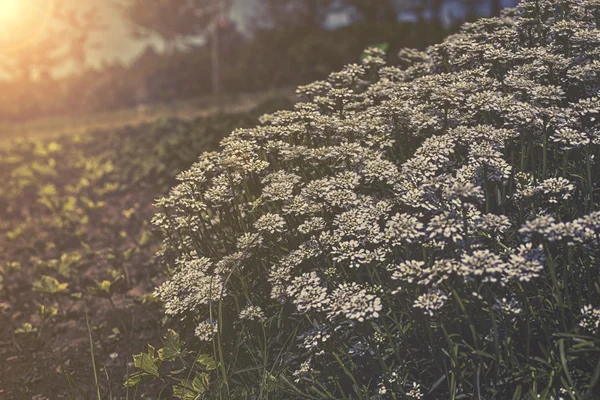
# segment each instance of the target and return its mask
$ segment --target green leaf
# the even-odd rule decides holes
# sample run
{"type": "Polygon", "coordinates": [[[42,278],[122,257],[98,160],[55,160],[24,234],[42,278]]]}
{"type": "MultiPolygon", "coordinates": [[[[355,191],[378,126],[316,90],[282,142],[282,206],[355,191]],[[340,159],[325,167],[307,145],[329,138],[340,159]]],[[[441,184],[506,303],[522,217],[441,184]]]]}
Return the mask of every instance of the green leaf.
{"type": "Polygon", "coordinates": [[[104,280],[101,282],[95,281],[96,287],[86,287],[89,294],[103,298],[110,299],[114,293],[114,289],[113,285],[121,279],[121,275],[113,281],[104,280]]]}
{"type": "Polygon", "coordinates": [[[50,318],[56,315],[57,315],[58,311],[55,307],[47,306],[40,304],[38,308],[38,313],[41,319],[45,319],[50,318]]]}
{"type": "Polygon", "coordinates": [[[139,354],[134,356],[134,363],[135,367],[141,370],[146,373],[155,377],[159,377],[159,374],[157,360],[155,356],[155,349],[152,345],[148,345],[148,352],[139,354]]]}
{"type": "Polygon", "coordinates": [[[522,390],[523,386],[521,385],[519,385],[515,391],[512,399],[515,400],[520,400],[522,397],[522,390]]]}
{"type": "Polygon", "coordinates": [[[110,293],[111,287],[111,282],[106,280],[105,280],[101,282],[99,286],[102,290],[108,293],[110,293]]]}
{"type": "Polygon", "coordinates": [[[217,363],[211,355],[207,354],[202,354],[198,356],[197,362],[202,365],[204,366],[207,371],[215,370],[217,367],[217,363]]]}
{"type": "Polygon", "coordinates": [[[203,393],[207,390],[209,383],[209,378],[208,374],[204,373],[197,373],[192,383],[193,388],[199,393],[203,393]]]}
{"type": "Polygon", "coordinates": [[[442,375],[432,386],[429,391],[428,394],[430,394],[438,388],[441,383],[443,383],[444,380],[446,380],[446,375],[442,375]]]}
{"type": "Polygon", "coordinates": [[[60,283],[56,278],[44,275],[43,275],[40,280],[35,281],[33,284],[33,290],[49,294],[57,294],[65,291],[68,287],[68,283],[60,283]]]}
{"type": "Polygon", "coordinates": [[[158,350],[158,357],[163,361],[170,361],[181,355],[182,355],[182,342],[179,337],[177,333],[170,328],[165,336],[165,347],[158,350]]]}
{"type": "Polygon", "coordinates": [[[37,328],[35,328],[29,323],[24,323],[21,328],[14,330],[15,334],[26,334],[33,333],[37,332],[37,328]]]}
{"type": "Polygon", "coordinates": [[[486,352],[479,350],[473,350],[472,353],[478,355],[494,360],[495,360],[495,357],[492,355],[486,352]]]}
{"type": "Polygon", "coordinates": [[[128,379],[125,381],[124,386],[129,388],[134,387],[141,383],[142,382],[151,378],[152,378],[152,376],[141,371],[138,371],[128,376],[128,379]]]}
{"type": "Polygon", "coordinates": [[[138,243],[139,246],[143,246],[150,242],[153,236],[151,231],[147,230],[145,230],[143,231],[138,243]]]}
{"type": "Polygon", "coordinates": [[[209,383],[208,374],[204,373],[197,373],[194,379],[191,383],[188,381],[181,380],[179,385],[178,385],[173,388],[173,393],[176,398],[183,400],[196,400],[200,398],[203,393],[207,390],[209,383]]]}

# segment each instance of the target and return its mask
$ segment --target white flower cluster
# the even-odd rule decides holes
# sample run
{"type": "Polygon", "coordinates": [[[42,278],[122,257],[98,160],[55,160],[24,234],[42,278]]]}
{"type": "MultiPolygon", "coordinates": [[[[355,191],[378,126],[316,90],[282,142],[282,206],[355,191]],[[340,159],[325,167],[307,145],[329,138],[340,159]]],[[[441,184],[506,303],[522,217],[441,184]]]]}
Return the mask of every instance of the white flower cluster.
{"type": "Polygon", "coordinates": [[[521,305],[517,301],[513,299],[507,300],[506,298],[496,299],[496,304],[493,305],[493,309],[501,312],[510,316],[518,315],[523,312],[521,305]]]}
{"type": "Polygon", "coordinates": [[[171,279],[156,289],[155,295],[165,301],[165,312],[170,315],[176,315],[197,309],[201,306],[216,302],[226,295],[221,276],[208,273],[211,266],[210,260],[205,257],[184,262],[179,262],[179,270],[171,278],[171,279]]]}
{"type": "MultiPolygon", "coordinates": [[[[594,210],[598,189],[598,146],[600,142],[600,109],[599,86],[600,30],[596,0],[568,1],[568,13],[554,0],[526,0],[500,18],[485,19],[465,25],[459,33],[424,51],[403,50],[399,66],[386,66],[383,51],[370,48],[360,65],[351,65],[322,81],[298,88],[301,101],[294,109],[263,116],[259,127],[237,130],[221,143],[221,151],[204,154],[166,198],[156,202],[162,213],[153,220],[166,232],[164,257],[174,275],[156,291],[171,315],[205,316],[219,299],[232,312],[239,300],[264,307],[222,314],[264,321],[279,309],[290,311],[306,333],[297,344],[296,377],[310,370],[306,360],[322,350],[324,342],[343,341],[350,355],[375,351],[370,338],[377,326],[422,314],[434,319],[456,311],[456,293],[468,293],[468,304],[491,304],[482,297],[500,299],[493,307],[516,318],[522,313],[520,304],[510,301],[545,277],[548,261],[568,267],[571,275],[599,247],[600,212],[594,210]]],[[[578,290],[591,290],[591,282],[581,278],[578,290]]],[[[378,341],[396,347],[392,334],[378,341]]],[[[584,321],[592,321],[593,312],[586,309],[584,321]]],[[[411,397],[421,398],[416,386],[411,397]]]]}
{"type": "Polygon", "coordinates": [[[244,319],[251,321],[255,320],[258,321],[262,321],[265,319],[265,315],[261,308],[258,306],[247,306],[247,307],[241,310],[239,314],[239,318],[243,320],[244,319]]]}
{"type": "Polygon", "coordinates": [[[438,289],[434,289],[418,297],[415,301],[413,307],[417,308],[422,309],[424,313],[432,317],[436,311],[440,309],[445,305],[448,300],[447,295],[438,289]]]}
{"type": "Polygon", "coordinates": [[[363,288],[354,282],[350,284],[346,283],[340,285],[332,294],[332,304],[329,313],[331,320],[341,315],[351,322],[357,321],[362,322],[368,319],[378,318],[380,310],[382,310],[381,299],[373,294],[370,294],[363,288]]]}
{"type": "Polygon", "coordinates": [[[331,333],[326,325],[322,325],[306,332],[298,337],[303,340],[303,347],[309,351],[313,351],[326,343],[331,337],[331,333]]]}
{"type": "Polygon", "coordinates": [[[596,308],[591,305],[586,305],[580,309],[581,315],[581,319],[579,323],[580,327],[596,335],[600,333],[600,309],[596,308]]]}
{"type": "Polygon", "coordinates": [[[198,324],[195,329],[195,336],[201,341],[208,342],[212,341],[214,336],[218,331],[218,326],[216,322],[207,321],[203,321],[198,324]]]}

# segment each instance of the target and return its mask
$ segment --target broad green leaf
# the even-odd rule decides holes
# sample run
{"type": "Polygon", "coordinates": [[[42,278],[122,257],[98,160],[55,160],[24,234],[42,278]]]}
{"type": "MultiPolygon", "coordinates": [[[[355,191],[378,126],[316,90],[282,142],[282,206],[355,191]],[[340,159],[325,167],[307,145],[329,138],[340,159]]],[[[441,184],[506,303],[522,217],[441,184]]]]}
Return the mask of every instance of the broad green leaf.
{"type": "Polygon", "coordinates": [[[204,373],[197,373],[192,383],[192,385],[197,392],[200,393],[204,393],[207,389],[209,385],[209,378],[208,374],[204,373]]]}
{"type": "Polygon", "coordinates": [[[60,283],[56,278],[49,276],[43,275],[40,280],[35,281],[33,284],[33,290],[49,294],[57,294],[66,291],[67,287],[68,287],[68,283],[60,283]]]}
{"type": "Polygon", "coordinates": [[[197,362],[202,365],[204,366],[207,371],[215,370],[217,367],[217,363],[211,355],[207,354],[202,354],[198,356],[197,362]]]}
{"type": "Polygon", "coordinates": [[[125,382],[124,385],[131,388],[136,386],[140,383],[144,381],[148,380],[152,378],[152,376],[148,374],[141,371],[138,371],[128,376],[128,378],[125,382]]]}
{"type": "Polygon", "coordinates": [[[155,349],[152,345],[148,345],[148,352],[139,354],[134,356],[134,363],[135,367],[141,370],[146,373],[155,377],[159,377],[159,373],[158,369],[157,360],[155,356],[155,349]]]}
{"type": "Polygon", "coordinates": [[[165,347],[158,350],[158,357],[163,361],[170,361],[174,359],[182,354],[182,342],[179,337],[177,333],[170,328],[165,336],[165,347]]]}
{"type": "Polygon", "coordinates": [[[179,385],[175,386],[173,389],[173,393],[176,398],[183,400],[196,400],[200,398],[203,393],[207,390],[209,383],[208,374],[204,373],[197,373],[192,382],[181,380],[179,385]]]}

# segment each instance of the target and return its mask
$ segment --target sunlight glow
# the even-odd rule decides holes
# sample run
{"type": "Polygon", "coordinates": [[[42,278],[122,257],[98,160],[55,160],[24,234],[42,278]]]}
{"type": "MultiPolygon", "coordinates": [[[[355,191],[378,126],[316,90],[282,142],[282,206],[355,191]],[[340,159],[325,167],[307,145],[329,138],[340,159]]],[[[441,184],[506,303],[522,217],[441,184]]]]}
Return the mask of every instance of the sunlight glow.
{"type": "Polygon", "coordinates": [[[52,0],[0,0],[0,52],[10,52],[25,47],[31,42],[36,40],[46,24],[50,15],[52,0]]]}
{"type": "Polygon", "coordinates": [[[23,3],[22,0],[2,0],[0,3],[0,24],[11,24],[15,22],[19,17],[22,10],[23,3]]]}

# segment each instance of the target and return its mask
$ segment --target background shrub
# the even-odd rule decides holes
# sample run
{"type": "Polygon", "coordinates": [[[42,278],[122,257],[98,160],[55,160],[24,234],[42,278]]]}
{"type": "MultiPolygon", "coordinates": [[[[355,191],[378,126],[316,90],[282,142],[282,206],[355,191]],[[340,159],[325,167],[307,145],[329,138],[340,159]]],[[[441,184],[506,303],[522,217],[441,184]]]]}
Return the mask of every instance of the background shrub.
{"type": "MultiPolygon", "coordinates": [[[[204,154],[157,206],[163,210],[153,221],[165,231],[163,258],[171,277],[155,291],[164,302],[166,314],[179,317],[189,326],[181,332],[187,344],[165,346],[201,363],[189,363],[175,393],[182,397],[204,393],[234,398],[372,398],[591,399],[600,396],[597,385],[600,378],[598,233],[600,228],[597,191],[600,102],[598,96],[600,5],[590,0],[567,1],[527,0],[501,16],[464,25],[459,33],[425,51],[401,50],[399,66],[386,66],[383,52],[372,47],[361,60],[319,82],[297,89],[302,101],[294,109],[263,116],[259,128],[236,130],[221,142],[221,151],[204,154]]],[[[152,348],[146,356],[157,366],[176,360],[155,354],[152,348]]],[[[181,339],[173,332],[169,344],[181,339]]]]}

